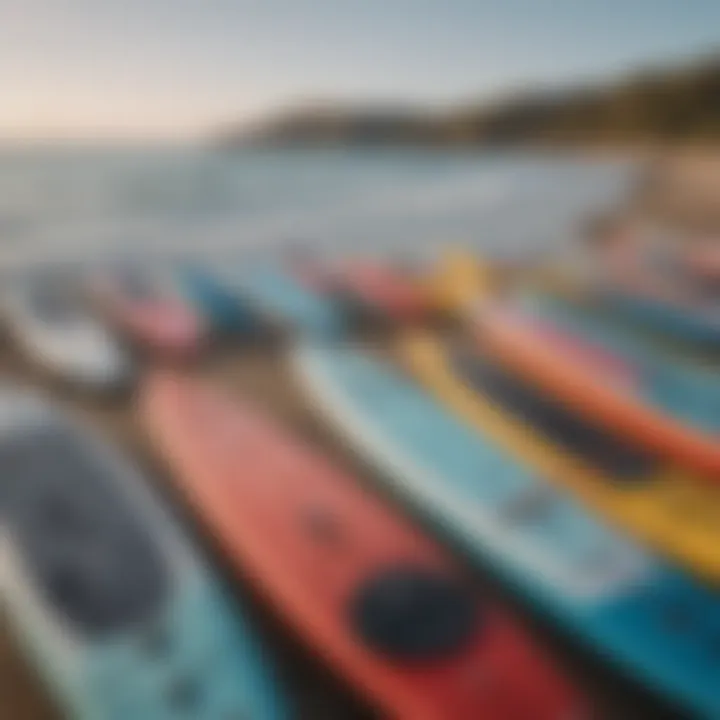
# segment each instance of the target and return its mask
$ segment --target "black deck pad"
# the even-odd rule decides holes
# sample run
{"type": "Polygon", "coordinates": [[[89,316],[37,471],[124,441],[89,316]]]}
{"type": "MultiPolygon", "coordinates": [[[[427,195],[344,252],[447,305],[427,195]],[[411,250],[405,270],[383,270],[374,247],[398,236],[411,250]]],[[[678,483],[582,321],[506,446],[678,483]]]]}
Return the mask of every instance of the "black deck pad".
{"type": "Polygon", "coordinates": [[[615,482],[637,482],[646,479],[657,466],[657,459],[630,444],[615,434],[587,421],[568,407],[493,362],[478,352],[464,348],[451,351],[450,360],[453,370],[475,390],[534,428],[538,433],[600,470],[615,482]]]}
{"type": "Polygon", "coordinates": [[[431,660],[460,651],[472,640],[479,626],[480,619],[477,598],[464,584],[452,578],[419,566],[408,564],[387,569],[370,578],[360,589],[351,603],[351,621],[358,635],[374,650],[401,660],[431,660]]]}
{"type": "Polygon", "coordinates": [[[12,536],[19,544],[19,550],[40,593],[81,633],[93,635],[113,632],[153,617],[169,586],[167,568],[148,528],[144,526],[122,489],[123,478],[110,476],[112,471],[97,459],[68,430],[46,427],[6,440],[0,446],[0,520],[12,529],[12,536]]]}

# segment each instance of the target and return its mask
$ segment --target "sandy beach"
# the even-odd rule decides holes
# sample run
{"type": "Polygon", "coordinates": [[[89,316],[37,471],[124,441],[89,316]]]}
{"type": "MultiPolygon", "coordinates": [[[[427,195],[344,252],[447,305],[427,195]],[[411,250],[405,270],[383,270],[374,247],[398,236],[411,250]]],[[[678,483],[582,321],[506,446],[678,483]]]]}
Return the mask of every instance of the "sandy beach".
{"type": "Polygon", "coordinates": [[[649,151],[643,159],[647,170],[645,180],[641,182],[631,203],[637,212],[649,215],[661,222],[700,233],[714,233],[720,244],[720,152],[715,148],[678,149],[674,150],[665,148],[653,152],[649,151]]]}

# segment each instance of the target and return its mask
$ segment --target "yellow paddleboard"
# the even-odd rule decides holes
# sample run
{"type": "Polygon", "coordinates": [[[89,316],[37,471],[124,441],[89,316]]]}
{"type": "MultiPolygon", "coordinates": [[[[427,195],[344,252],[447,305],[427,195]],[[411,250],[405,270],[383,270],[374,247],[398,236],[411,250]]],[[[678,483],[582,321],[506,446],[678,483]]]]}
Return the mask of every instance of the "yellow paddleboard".
{"type": "Polygon", "coordinates": [[[659,551],[710,582],[720,581],[720,489],[693,477],[687,472],[650,462],[634,476],[616,475],[599,468],[582,454],[569,452],[544,432],[498,402],[473,389],[454,369],[447,347],[429,334],[414,332],[400,339],[400,354],[414,375],[447,406],[470,425],[526,462],[553,482],[572,491],[586,504],[604,515],[626,531],[637,536],[659,551]]]}
{"type": "Polygon", "coordinates": [[[449,315],[456,315],[470,309],[473,303],[493,293],[496,288],[496,280],[491,266],[468,251],[460,248],[452,248],[446,250],[425,281],[424,288],[430,303],[440,311],[449,315]]]}

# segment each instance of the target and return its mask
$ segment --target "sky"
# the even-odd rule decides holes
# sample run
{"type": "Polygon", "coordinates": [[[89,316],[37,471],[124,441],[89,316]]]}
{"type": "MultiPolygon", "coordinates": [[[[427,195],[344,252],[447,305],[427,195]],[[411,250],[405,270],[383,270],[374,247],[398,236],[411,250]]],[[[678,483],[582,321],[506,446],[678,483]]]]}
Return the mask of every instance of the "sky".
{"type": "Polygon", "coordinates": [[[125,137],[178,139],[201,136],[229,123],[243,123],[306,100],[338,99],[345,102],[384,101],[433,106],[486,98],[514,89],[616,76],[632,68],[673,61],[720,48],[720,0],[0,0],[0,139],[125,137]]]}

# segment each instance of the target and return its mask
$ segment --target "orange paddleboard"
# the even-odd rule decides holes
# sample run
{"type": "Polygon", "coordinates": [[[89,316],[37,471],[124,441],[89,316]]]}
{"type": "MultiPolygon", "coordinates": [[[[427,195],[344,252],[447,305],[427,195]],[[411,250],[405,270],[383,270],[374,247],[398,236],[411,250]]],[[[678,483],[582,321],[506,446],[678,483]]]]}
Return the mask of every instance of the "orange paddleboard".
{"type": "Polygon", "coordinates": [[[688,427],[681,422],[652,408],[636,394],[617,383],[603,381],[603,377],[614,373],[599,373],[596,366],[583,360],[574,352],[567,352],[563,344],[548,339],[547,333],[530,321],[494,306],[486,305],[473,316],[476,338],[484,352],[488,352],[510,369],[550,392],[561,401],[661,457],[671,462],[677,462],[711,480],[720,482],[720,444],[715,436],[701,430],[688,427]]]}
{"type": "Polygon", "coordinates": [[[501,608],[479,597],[447,554],[408,521],[367,492],[351,476],[250,408],[218,393],[198,381],[170,371],[158,371],[142,386],[141,412],[153,445],[168,463],[189,504],[237,568],[252,581],[291,626],[374,705],[392,717],[407,720],[563,720],[586,717],[576,697],[515,620],[501,608]]]}

